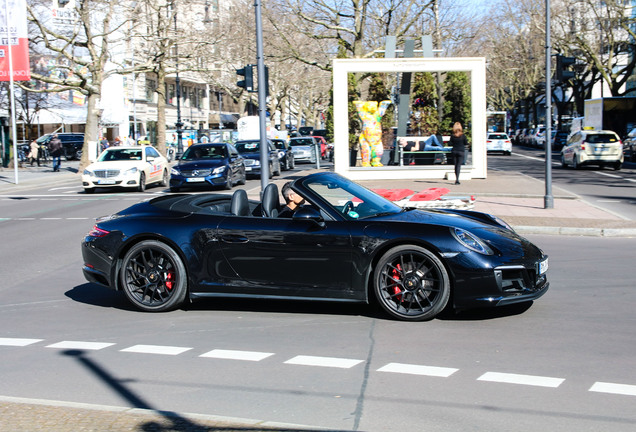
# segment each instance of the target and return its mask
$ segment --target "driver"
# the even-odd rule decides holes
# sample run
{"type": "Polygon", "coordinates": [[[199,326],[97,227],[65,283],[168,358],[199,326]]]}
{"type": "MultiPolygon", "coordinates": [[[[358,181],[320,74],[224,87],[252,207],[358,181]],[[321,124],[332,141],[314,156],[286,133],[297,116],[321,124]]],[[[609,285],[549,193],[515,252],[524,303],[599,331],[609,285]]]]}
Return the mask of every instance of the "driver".
{"type": "Polygon", "coordinates": [[[291,218],[295,212],[301,206],[305,203],[305,198],[295,192],[291,188],[291,180],[283,185],[281,192],[286,204],[279,212],[279,217],[286,218],[291,218]]]}

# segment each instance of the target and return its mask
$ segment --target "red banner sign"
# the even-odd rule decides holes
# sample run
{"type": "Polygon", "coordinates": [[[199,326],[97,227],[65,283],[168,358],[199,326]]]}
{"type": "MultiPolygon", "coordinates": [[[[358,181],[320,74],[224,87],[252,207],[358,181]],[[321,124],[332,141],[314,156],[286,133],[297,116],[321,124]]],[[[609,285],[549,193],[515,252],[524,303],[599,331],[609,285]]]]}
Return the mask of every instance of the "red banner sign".
{"type": "Polygon", "coordinates": [[[27,20],[26,0],[0,0],[0,81],[11,81],[11,70],[13,71],[13,81],[30,81],[29,47],[28,43],[27,20]]]}

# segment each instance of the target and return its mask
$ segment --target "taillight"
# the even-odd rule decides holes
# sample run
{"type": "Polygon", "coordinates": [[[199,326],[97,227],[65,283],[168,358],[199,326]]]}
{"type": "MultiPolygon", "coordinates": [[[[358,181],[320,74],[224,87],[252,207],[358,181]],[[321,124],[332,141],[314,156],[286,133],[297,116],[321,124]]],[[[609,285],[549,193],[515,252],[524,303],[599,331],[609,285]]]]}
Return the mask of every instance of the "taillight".
{"type": "Polygon", "coordinates": [[[93,237],[103,237],[110,233],[109,232],[94,225],[90,232],[89,230],[88,236],[93,237]]]}
{"type": "Polygon", "coordinates": [[[582,142],[581,145],[581,150],[585,150],[585,142],[582,142]]]}

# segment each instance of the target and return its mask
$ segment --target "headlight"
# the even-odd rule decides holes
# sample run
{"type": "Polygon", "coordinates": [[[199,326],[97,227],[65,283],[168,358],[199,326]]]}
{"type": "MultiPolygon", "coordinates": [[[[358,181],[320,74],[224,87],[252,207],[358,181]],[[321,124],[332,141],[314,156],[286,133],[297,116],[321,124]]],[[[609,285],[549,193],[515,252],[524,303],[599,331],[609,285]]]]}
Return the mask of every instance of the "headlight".
{"type": "Polygon", "coordinates": [[[260,166],[260,160],[256,159],[254,159],[254,161],[253,165],[256,166],[260,166]]]}
{"type": "Polygon", "coordinates": [[[281,160],[285,155],[285,153],[283,151],[279,151],[278,154],[278,156],[281,160]]]}
{"type": "Polygon", "coordinates": [[[83,175],[92,176],[94,175],[93,172],[87,169],[86,168],[83,172],[83,175]]]}
{"type": "Polygon", "coordinates": [[[457,241],[469,249],[484,255],[493,255],[493,252],[485,242],[473,234],[465,230],[458,228],[451,228],[451,232],[457,241]]]}
{"type": "Polygon", "coordinates": [[[226,166],[221,166],[219,167],[218,167],[213,170],[213,174],[220,174],[226,171],[226,166]]]}
{"type": "Polygon", "coordinates": [[[171,167],[171,175],[179,175],[181,174],[179,170],[173,167],[172,169],[171,167]]]}
{"type": "Polygon", "coordinates": [[[134,167],[129,169],[124,172],[124,175],[133,174],[137,172],[138,171],[137,167],[134,167]]]}

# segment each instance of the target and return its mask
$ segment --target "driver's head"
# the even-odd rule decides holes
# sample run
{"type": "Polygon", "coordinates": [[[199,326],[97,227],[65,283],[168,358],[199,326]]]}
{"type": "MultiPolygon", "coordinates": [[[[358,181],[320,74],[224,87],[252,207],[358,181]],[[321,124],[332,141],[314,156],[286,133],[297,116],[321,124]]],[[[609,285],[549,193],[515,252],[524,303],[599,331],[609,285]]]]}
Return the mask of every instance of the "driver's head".
{"type": "Polygon", "coordinates": [[[302,196],[294,192],[291,188],[291,181],[284,184],[282,188],[281,193],[288,207],[293,209],[298,206],[302,205],[305,201],[302,196]]]}

